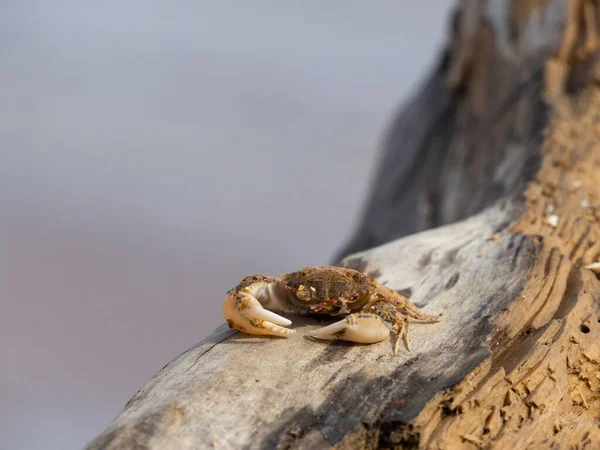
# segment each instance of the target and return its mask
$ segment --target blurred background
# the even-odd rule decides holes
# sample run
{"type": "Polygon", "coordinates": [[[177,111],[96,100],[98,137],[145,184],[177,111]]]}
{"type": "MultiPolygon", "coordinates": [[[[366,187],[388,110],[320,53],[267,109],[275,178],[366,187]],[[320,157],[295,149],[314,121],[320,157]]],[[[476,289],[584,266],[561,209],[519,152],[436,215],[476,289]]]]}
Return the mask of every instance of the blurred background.
{"type": "Polygon", "coordinates": [[[109,423],[136,391],[171,358],[197,343],[223,322],[219,309],[225,292],[244,276],[255,273],[277,275],[306,266],[327,263],[350,235],[363,206],[376,163],[380,141],[395,110],[412,94],[435,61],[445,37],[452,0],[306,1],[107,1],[101,2],[4,0],[0,20],[0,217],[0,449],[79,449],[109,423]]]}

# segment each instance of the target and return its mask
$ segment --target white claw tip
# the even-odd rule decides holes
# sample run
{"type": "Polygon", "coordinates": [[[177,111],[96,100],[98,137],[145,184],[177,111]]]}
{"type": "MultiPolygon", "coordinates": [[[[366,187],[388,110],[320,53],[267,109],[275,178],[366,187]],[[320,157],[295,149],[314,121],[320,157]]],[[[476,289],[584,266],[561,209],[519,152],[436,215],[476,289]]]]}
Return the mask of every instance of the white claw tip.
{"type": "Polygon", "coordinates": [[[332,340],[339,338],[335,334],[344,331],[348,326],[346,320],[342,320],[327,326],[314,331],[309,335],[317,339],[332,340]]]}
{"type": "Polygon", "coordinates": [[[254,319],[258,319],[273,323],[278,325],[285,326],[289,326],[292,322],[288,319],[268,310],[261,307],[255,307],[251,308],[248,308],[244,313],[246,316],[254,319]]]}

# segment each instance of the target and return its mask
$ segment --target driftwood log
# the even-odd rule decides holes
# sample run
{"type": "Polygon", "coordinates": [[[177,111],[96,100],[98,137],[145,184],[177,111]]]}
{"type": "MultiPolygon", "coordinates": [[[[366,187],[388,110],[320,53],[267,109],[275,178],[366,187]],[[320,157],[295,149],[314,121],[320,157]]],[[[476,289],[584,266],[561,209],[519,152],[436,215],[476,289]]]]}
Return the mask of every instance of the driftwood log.
{"type": "Polygon", "coordinates": [[[354,239],[344,251],[343,265],[363,271],[408,296],[428,313],[443,313],[442,323],[411,326],[412,349],[393,356],[390,342],[364,346],[342,343],[324,344],[305,337],[308,331],[323,324],[315,318],[292,318],[299,333],[291,339],[256,338],[220,327],[205,341],[174,359],[131,399],[110,426],[90,443],[88,449],[305,448],[442,448],[600,448],[600,284],[594,264],[600,259],[600,100],[598,53],[599,2],[591,0],[466,0],[459,4],[452,23],[451,37],[435,71],[391,127],[368,207],[354,239]]]}

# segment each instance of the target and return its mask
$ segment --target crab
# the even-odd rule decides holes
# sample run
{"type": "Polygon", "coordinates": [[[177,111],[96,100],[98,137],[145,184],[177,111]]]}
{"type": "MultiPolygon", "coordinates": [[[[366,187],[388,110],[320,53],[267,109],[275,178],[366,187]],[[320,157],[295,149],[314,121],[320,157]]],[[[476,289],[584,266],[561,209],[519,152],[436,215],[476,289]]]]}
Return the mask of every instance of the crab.
{"type": "Polygon", "coordinates": [[[408,339],[408,317],[428,323],[440,322],[441,317],[424,313],[401,294],[356,270],[332,266],[316,266],[283,275],[279,278],[256,275],[246,277],[234,288],[228,291],[223,304],[223,315],[230,328],[254,335],[290,336],[296,331],[288,328],[292,321],[275,313],[310,313],[336,316],[347,315],[344,319],[310,333],[313,338],[324,340],[338,339],[365,344],[380,342],[389,336],[391,331],[395,332],[394,351],[396,355],[400,334],[410,352],[410,343],[408,339]]]}

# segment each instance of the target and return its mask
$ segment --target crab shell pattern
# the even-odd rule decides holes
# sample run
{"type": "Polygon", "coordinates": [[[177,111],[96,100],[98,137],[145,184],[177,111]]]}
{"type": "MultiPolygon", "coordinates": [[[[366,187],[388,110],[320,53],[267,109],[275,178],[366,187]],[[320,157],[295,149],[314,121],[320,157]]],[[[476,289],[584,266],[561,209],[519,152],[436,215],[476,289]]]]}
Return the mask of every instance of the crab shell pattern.
{"type": "Polygon", "coordinates": [[[394,354],[397,350],[398,338],[401,333],[409,349],[407,316],[417,320],[431,323],[440,321],[440,317],[424,314],[405,297],[356,270],[331,266],[318,266],[283,275],[279,278],[255,275],[244,278],[236,287],[227,292],[223,306],[223,314],[230,327],[249,334],[287,336],[296,332],[286,327],[292,322],[276,313],[309,313],[333,315],[346,315],[345,319],[310,333],[313,338],[328,340],[339,339],[365,344],[379,342],[386,338],[392,330],[396,333],[394,348],[394,354]]]}

